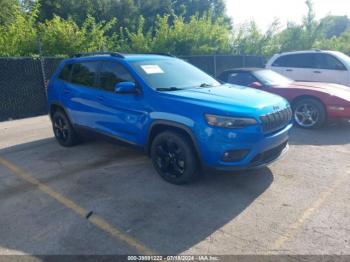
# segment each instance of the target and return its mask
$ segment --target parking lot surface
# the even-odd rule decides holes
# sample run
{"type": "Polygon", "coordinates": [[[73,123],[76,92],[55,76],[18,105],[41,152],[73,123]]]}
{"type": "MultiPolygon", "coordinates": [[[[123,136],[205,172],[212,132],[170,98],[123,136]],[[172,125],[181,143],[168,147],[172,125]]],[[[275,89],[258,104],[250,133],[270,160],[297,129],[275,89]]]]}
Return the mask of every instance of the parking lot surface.
{"type": "Polygon", "coordinates": [[[177,186],[166,183],[155,172],[148,157],[144,153],[132,148],[102,141],[90,141],[73,148],[61,148],[53,137],[48,116],[0,123],[0,254],[64,255],[135,254],[211,254],[215,255],[236,254],[350,254],[350,124],[333,124],[320,130],[311,131],[294,128],[291,133],[290,150],[284,158],[264,169],[246,172],[226,173],[203,173],[203,179],[193,184],[182,186],[177,186]]]}

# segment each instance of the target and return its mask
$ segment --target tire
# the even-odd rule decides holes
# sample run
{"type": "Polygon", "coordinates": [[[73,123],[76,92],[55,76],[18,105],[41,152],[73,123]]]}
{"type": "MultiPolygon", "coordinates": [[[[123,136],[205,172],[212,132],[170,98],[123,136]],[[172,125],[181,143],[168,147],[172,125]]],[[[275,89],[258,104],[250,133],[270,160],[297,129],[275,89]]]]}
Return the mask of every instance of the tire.
{"type": "Polygon", "coordinates": [[[311,98],[304,98],[299,100],[294,104],[293,109],[293,115],[294,121],[299,127],[307,129],[316,129],[321,127],[325,124],[326,120],[326,112],[325,108],[322,103],[315,99],[311,98]]]}
{"type": "Polygon", "coordinates": [[[171,131],[166,131],[157,135],[154,139],[151,146],[151,156],[153,165],[159,175],[166,181],[177,185],[186,184],[192,182],[198,178],[198,162],[196,154],[191,142],[187,137],[179,133],[171,131]]]}
{"type": "Polygon", "coordinates": [[[79,138],[68,118],[65,113],[60,110],[58,110],[53,114],[52,119],[53,130],[55,137],[59,144],[65,147],[71,147],[78,144],[80,142],[79,138]]]}

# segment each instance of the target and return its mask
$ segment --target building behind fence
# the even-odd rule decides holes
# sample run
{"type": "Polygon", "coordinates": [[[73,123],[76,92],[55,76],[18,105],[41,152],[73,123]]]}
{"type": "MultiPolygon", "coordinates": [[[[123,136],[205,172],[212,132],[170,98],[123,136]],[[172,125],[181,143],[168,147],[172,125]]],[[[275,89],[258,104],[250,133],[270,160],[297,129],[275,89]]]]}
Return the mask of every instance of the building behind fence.
{"type": "MultiPolygon", "coordinates": [[[[42,61],[37,58],[0,58],[0,121],[29,117],[46,114],[48,110],[47,106],[44,80],[49,79],[62,59],[55,58],[46,58],[42,61]]],[[[183,59],[202,69],[204,71],[213,76],[217,76],[226,69],[242,67],[263,67],[265,58],[257,56],[214,55],[208,55],[206,56],[192,56],[180,57],[183,59]]]]}

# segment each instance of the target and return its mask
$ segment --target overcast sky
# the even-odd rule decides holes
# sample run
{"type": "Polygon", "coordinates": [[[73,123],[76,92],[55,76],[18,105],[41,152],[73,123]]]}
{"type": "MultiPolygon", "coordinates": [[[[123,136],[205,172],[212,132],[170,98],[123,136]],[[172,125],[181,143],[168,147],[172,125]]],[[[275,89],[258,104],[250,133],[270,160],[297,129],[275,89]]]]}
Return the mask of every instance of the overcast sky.
{"type": "MultiPolygon", "coordinates": [[[[283,26],[286,26],[287,21],[292,21],[300,23],[302,17],[307,11],[305,3],[305,0],[226,0],[227,4],[227,12],[230,17],[232,17],[235,25],[240,24],[253,19],[256,21],[261,29],[266,30],[270,24],[271,24],[275,17],[279,18],[283,26]]],[[[314,5],[317,18],[321,18],[330,13],[334,15],[348,15],[350,18],[350,0],[314,0],[314,5]]]]}

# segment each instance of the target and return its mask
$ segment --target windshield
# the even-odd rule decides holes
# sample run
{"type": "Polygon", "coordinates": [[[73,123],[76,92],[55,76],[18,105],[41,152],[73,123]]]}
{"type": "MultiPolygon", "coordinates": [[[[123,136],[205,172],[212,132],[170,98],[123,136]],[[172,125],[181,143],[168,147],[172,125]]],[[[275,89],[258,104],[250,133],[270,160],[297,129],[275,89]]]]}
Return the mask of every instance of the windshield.
{"type": "Polygon", "coordinates": [[[282,86],[291,84],[294,81],[290,79],[275,72],[271,70],[259,70],[253,73],[264,85],[273,86],[282,86]]]}
{"type": "Polygon", "coordinates": [[[152,89],[167,91],[168,90],[173,91],[180,89],[195,88],[200,88],[212,86],[217,86],[221,84],[210,76],[197,68],[186,62],[182,60],[172,58],[170,59],[149,60],[140,62],[131,62],[130,64],[134,69],[152,89]]]}

